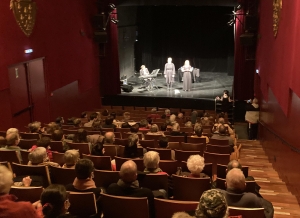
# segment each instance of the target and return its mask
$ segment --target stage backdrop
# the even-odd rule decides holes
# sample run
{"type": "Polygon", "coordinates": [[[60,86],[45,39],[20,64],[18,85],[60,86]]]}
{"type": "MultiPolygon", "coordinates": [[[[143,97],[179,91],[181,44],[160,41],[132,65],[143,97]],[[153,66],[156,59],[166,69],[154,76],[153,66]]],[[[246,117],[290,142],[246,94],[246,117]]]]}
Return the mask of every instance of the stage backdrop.
{"type": "Polygon", "coordinates": [[[213,7],[205,6],[201,7],[189,6],[151,6],[147,7],[138,7],[137,16],[137,24],[138,32],[137,41],[135,45],[135,66],[137,71],[143,63],[146,65],[150,71],[157,68],[163,69],[168,57],[172,57],[175,65],[176,69],[183,65],[185,60],[189,59],[192,66],[199,68],[203,71],[222,72],[233,75],[233,71],[232,67],[234,48],[233,27],[228,27],[227,24],[233,9],[232,7],[213,7]]]}

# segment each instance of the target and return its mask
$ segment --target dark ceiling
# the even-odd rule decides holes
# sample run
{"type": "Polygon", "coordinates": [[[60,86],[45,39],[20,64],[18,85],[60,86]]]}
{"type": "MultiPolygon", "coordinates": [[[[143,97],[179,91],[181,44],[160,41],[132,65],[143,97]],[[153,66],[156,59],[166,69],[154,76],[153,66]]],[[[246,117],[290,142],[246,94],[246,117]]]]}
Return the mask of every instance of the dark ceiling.
{"type": "Polygon", "coordinates": [[[237,0],[117,0],[117,5],[120,6],[143,6],[162,5],[176,5],[180,6],[185,5],[204,6],[236,6],[237,4],[237,0]]]}

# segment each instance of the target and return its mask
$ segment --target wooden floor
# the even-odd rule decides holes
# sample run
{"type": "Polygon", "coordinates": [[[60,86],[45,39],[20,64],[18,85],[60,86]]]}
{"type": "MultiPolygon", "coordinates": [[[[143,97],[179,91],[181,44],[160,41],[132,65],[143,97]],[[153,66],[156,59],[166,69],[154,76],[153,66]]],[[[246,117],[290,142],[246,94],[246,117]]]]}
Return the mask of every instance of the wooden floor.
{"type": "Polygon", "coordinates": [[[265,199],[269,200],[273,204],[275,212],[274,217],[277,218],[283,218],[300,217],[300,208],[297,199],[298,196],[293,195],[292,193],[288,191],[287,185],[280,179],[278,173],[274,170],[259,141],[239,140],[242,145],[242,149],[240,153],[240,161],[243,166],[249,166],[249,175],[254,177],[256,181],[261,187],[260,193],[265,199]]]}

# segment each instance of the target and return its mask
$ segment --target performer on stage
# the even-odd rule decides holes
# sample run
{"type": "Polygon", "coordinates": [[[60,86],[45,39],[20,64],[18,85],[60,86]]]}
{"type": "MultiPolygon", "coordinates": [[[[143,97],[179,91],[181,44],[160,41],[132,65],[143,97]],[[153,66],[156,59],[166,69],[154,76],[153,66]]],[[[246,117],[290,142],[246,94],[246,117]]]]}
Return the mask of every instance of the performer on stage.
{"type": "Polygon", "coordinates": [[[181,71],[183,72],[183,90],[186,91],[190,91],[191,87],[192,80],[191,73],[193,71],[193,67],[190,66],[190,64],[189,60],[186,60],[184,66],[181,67],[181,71]]]}
{"type": "Polygon", "coordinates": [[[166,64],[165,63],[164,75],[166,79],[167,87],[167,89],[171,89],[172,87],[172,83],[174,82],[175,72],[175,66],[172,62],[172,58],[170,57],[169,57],[166,64]]]}
{"type": "MultiPolygon", "coordinates": [[[[140,71],[140,76],[145,76],[149,75],[149,71],[148,70],[145,66],[146,65],[142,65],[140,71]]],[[[149,82],[147,78],[145,78],[144,80],[143,78],[143,83],[140,88],[143,88],[143,85],[147,88],[149,84],[149,82]]]]}

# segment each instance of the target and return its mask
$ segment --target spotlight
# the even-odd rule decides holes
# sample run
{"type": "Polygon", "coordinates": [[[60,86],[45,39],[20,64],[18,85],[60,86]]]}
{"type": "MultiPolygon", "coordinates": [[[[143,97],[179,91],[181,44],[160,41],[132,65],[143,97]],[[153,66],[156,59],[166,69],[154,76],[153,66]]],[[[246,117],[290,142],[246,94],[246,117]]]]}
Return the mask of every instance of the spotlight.
{"type": "Polygon", "coordinates": [[[241,10],[242,9],[242,5],[240,3],[236,8],[236,10],[241,10]]]}
{"type": "Polygon", "coordinates": [[[109,3],[108,6],[112,11],[116,9],[116,7],[113,3],[109,3]]]}
{"type": "Polygon", "coordinates": [[[228,22],[227,23],[228,26],[232,26],[235,22],[235,21],[236,20],[232,19],[228,22]]]}
{"type": "Polygon", "coordinates": [[[114,18],[110,18],[112,19],[110,21],[115,24],[116,24],[120,21],[114,18]]]}

